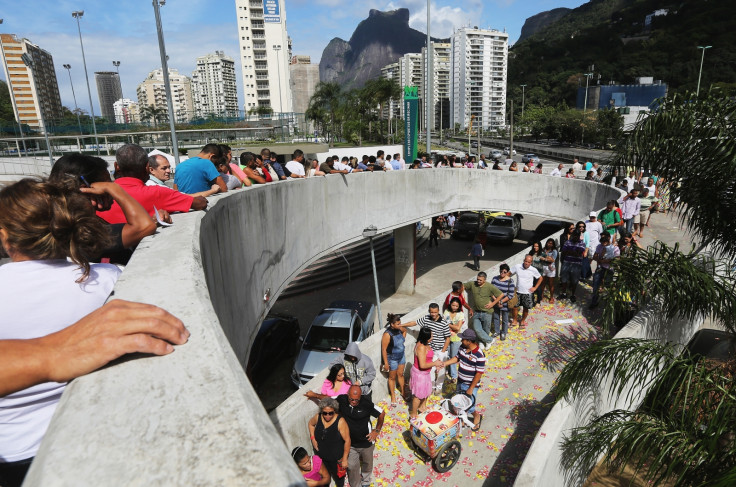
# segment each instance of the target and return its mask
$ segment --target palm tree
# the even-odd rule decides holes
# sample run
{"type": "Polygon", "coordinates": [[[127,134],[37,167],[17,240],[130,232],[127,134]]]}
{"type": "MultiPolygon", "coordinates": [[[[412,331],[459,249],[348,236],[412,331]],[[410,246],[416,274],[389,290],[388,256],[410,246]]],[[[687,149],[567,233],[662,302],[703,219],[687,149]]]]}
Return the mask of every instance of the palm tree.
{"type": "MultiPolygon", "coordinates": [[[[366,95],[374,104],[379,106],[379,119],[383,116],[384,106],[393,99],[398,99],[401,95],[401,88],[395,80],[380,77],[378,78],[367,81],[363,89],[366,95]]],[[[383,135],[381,132],[381,136],[383,139],[383,135]]]]}
{"type": "Polygon", "coordinates": [[[153,105],[145,105],[140,108],[140,115],[142,121],[153,121],[155,127],[157,127],[159,122],[166,121],[168,112],[166,109],[157,107],[153,105]]]}
{"type": "MultiPolygon", "coordinates": [[[[647,169],[659,175],[669,186],[672,198],[680,199],[680,219],[701,242],[700,249],[687,252],[660,243],[614,262],[615,277],[608,290],[602,321],[606,329],[626,320],[643,306],[652,305],[664,318],[709,316],[736,340],[736,296],[734,262],[736,255],[736,126],[736,100],[713,96],[678,95],[662,101],[654,113],[640,120],[619,147],[613,164],[620,172],[647,169]],[[711,254],[699,253],[707,243],[711,254]]],[[[558,398],[578,396],[608,377],[612,385],[609,392],[613,399],[624,399],[633,407],[636,400],[628,390],[631,381],[645,381],[646,395],[634,411],[619,409],[595,418],[586,426],[572,430],[563,444],[563,466],[570,472],[586,475],[603,453],[604,462],[611,470],[631,466],[643,479],[656,485],[736,485],[736,352],[731,348],[728,360],[718,362],[680,351],[675,346],[648,340],[622,339],[601,341],[573,358],[558,378],[558,398]]]]}
{"type": "Polygon", "coordinates": [[[315,92],[310,100],[309,106],[306,115],[309,119],[319,123],[320,122],[327,125],[327,133],[329,145],[334,147],[334,135],[336,127],[336,114],[340,106],[341,90],[339,84],[332,82],[328,83],[324,82],[320,82],[317,86],[315,92]],[[312,118],[322,114],[327,115],[326,119],[312,118]]]}

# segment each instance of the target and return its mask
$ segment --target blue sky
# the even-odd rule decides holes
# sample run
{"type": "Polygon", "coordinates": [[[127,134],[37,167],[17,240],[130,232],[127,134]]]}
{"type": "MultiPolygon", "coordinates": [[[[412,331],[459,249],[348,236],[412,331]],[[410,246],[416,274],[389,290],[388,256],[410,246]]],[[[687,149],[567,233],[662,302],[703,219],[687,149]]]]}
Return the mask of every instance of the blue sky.
{"type": "MultiPolygon", "coordinates": [[[[94,1],[90,0],[0,0],[0,18],[4,19],[0,32],[26,37],[53,55],[63,105],[74,108],[68,74],[62,64],[72,64],[71,74],[79,106],[88,111],[89,107],[76,22],[71,15],[72,10],[85,10],[81,26],[95,112],[100,114],[93,75],[94,71],[114,70],[112,60],[121,61],[120,72],[124,95],[135,100],[135,88],[151,70],[161,67],[151,0],[94,1]]],[[[195,66],[195,58],[220,49],[235,59],[238,53],[235,0],[168,0],[162,10],[162,21],[170,67],[190,76],[195,66]]],[[[426,33],[426,0],[367,0],[355,2],[340,0],[286,0],[287,30],[293,41],[293,53],[310,55],[313,62],[318,62],[324,48],[332,38],[338,37],[348,40],[358,23],[367,17],[370,9],[389,10],[403,7],[410,10],[410,26],[426,33]]],[[[559,7],[573,8],[583,4],[585,0],[469,0],[463,1],[431,0],[432,36],[448,37],[454,28],[466,25],[507,30],[512,44],[517,39],[526,18],[541,12],[559,7]]],[[[236,67],[240,107],[243,101],[240,69],[236,67]]],[[[4,73],[0,68],[0,78],[4,80],[4,73]]]]}

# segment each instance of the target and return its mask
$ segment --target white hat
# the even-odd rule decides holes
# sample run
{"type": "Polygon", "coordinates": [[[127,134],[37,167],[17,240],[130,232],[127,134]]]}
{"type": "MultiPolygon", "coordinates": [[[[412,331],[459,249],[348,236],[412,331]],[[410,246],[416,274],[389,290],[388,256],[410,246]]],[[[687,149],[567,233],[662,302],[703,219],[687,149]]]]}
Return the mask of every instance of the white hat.
{"type": "Polygon", "coordinates": [[[589,217],[597,217],[597,213],[595,211],[591,211],[589,215],[589,217]]]}

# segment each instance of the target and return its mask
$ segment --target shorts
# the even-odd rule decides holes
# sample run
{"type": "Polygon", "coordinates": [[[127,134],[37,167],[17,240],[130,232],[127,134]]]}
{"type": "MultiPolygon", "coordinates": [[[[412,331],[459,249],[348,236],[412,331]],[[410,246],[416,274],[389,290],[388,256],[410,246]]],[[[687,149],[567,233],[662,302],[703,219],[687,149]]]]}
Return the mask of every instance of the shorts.
{"type": "Polygon", "coordinates": [[[402,365],[406,363],[406,358],[404,352],[397,354],[389,354],[387,355],[389,370],[393,371],[397,370],[399,365],[402,365]]]}
{"type": "Polygon", "coordinates": [[[550,266],[545,266],[543,269],[542,275],[543,277],[547,277],[554,278],[556,275],[556,267],[557,266],[554,265],[550,266]]]}
{"type": "Polygon", "coordinates": [[[524,308],[529,309],[533,308],[534,304],[533,303],[533,298],[532,294],[523,294],[519,293],[518,295],[519,299],[519,306],[524,308]]]}
{"type": "Polygon", "coordinates": [[[646,218],[648,211],[647,209],[646,211],[642,211],[638,214],[633,217],[633,224],[639,224],[646,223],[646,218]]]}
{"type": "Polygon", "coordinates": [[[576,283],[580,280],[582,269],[582,264],[575,264],[563,262],[561,266],[560,278],[560,282],[565,283],[576,283]]]}

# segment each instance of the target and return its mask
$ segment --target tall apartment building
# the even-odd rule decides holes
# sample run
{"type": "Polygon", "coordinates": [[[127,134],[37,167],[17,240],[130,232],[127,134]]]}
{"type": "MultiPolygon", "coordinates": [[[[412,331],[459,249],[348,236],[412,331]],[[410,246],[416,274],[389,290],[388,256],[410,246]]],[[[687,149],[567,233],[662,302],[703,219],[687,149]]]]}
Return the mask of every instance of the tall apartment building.
{"type": "Polygon", "coordinates": [[[140,121],[139,104],[132,100],[126,98],[122,98],[114,102],[113,106],[114,112],[114,119],[115,123],[124,124],[139,123],[140,121]]]}
{"type": "Polygon", "coordinates": [[[235,65],[233,59],[225,55],[223,51],[217,51],[196,59],[197,66],[192,75],[192,95],[196,116],[205,117],[210,114],[221,115],[232,117],[237,117],[239,113],[235,72],[235,65]]]}
{"type": "MultiPolygon", "coordinates": [[[[420,53],[407,53],[399,59],[399,78],[402,87],[407,86],[417,86],[420,94],[423,93],[423,80],[422,57],[420,53]]],[[[401,102],[400,115],[404,119],[404,106],[401,102]]],[[[423,106],[423,100],[420,95],[419,106],[423,106]]],[[[419,117],[421,122],[425,117],[420,113],[419,117]]],[[[421,108],[419,111],[422,112],[421,108]]]]}
{"type": "MultiPolygon", "coordinates": [[[[432,54],[432,90],[431,97],[425,93],[425,81],[427,78],[427,60],[426,47],[422,47],[421,56],[422,82],[419,94],[420,99],[425,100],[429,97],[431,107],[433,107],[432,112],[432,121],[433,129],[440,129],[440,120],[443,120],[442,128],[448,128],[450,117],[449,109],[450,87],[450,65],[451,43],[441,43],[431,42],[432,54]]],[[[426,104],[421,107],[425,114],[423,118],[426,117],[426,104]]]]}
{"type": "Polygon", "coordinates": [[[450,99],[451,123],[464,127],[468,127],[472,114],[473,118],[473,127],[480,127],[484,130],[494,130],[505,126],[508,43],[508,34],[500,31],[464,27],[458,30],[451,36],[451,62],[450,99]]]}
{"type": "Polygon", "coordinates": [[[381,77],[394,81],[400,86],[402,95],[398,99],[389,101],[385,106],[381,116],[382,119],[396,118],[401,116],[403,93],[403,84],[401,78],[400,60],[396,62],[385,66],[381,70],[381,77]]]}
{"type": "MultiPolygon", "coordinates": [[[[320,81],[319,70],[319,65],[311,63],[311,56],[297,55],[292,57],[289,67],[293,112],[300,114],[304,114],[308,108],[310,100],[316,90],[316,88],[320,81]]],[[[312,132],[312,126],[310,122],[307,126],[300,127],[300,131],[305,132],[312,132]]],[[[299,121],[304,117],[298,117],[299,121]]]]}
{"type": "Polygon", "coordinates": [[[242,72],[244,92],[244,109],[247,113],[260,107],[269,107],[276,113],[293,112],[289,67],[291,52],[290,40],[286,30],[285,0],[236,0],[237,24],[240,50],[238,58],[242,72]]]}
{"type": "Polygon", "coordinates": [[[20,39],[12,34],[0,34],[0,46],[5,61],[3,65],[11,94],[15,102],[15,119],[22,124],[26,124],[35,130],[47,131],[43,124],[44,120],[49,125],[62,117],[62,107],[55,70],[51,54],[25,38],[20,39]],[[22,58],[25,53],[33,60],[33,68],[27,67],[22,58]]]}
{"type": "Polygon", "coordinates": [[[114,103],[123,97],[119,73],[106,70],[105,72],[94,72],[95,78],[102,117],[111,123],[115,118],[114,103]]]}
{"type": "MultiPolygon", "coordinates": [[[[172,95],[173,109],[175,113],[175,121],[178,123],[184,123],[190,120],[195,115],[191,88],[191,81],[187,76],[179,74],[178,70],[169,68],[169,76],[172,95]]],[[[164,109],[168,114],[168,107],[162,69],[157,69],[149,73],[144,81],[137,86],[137,97],[142,119],[148,106],[152,106],[158,109],[164,109]]]]}

